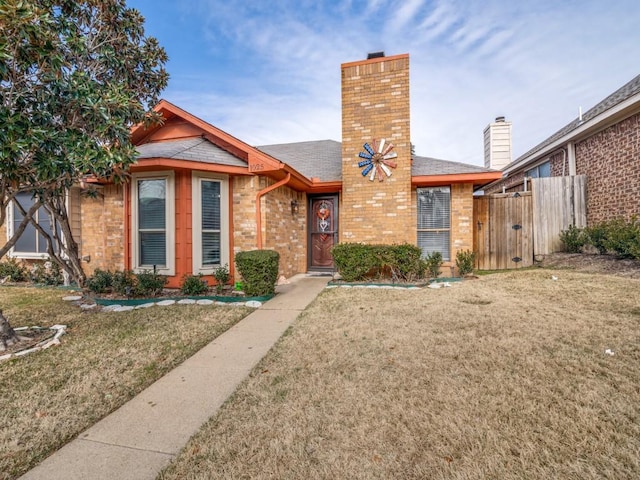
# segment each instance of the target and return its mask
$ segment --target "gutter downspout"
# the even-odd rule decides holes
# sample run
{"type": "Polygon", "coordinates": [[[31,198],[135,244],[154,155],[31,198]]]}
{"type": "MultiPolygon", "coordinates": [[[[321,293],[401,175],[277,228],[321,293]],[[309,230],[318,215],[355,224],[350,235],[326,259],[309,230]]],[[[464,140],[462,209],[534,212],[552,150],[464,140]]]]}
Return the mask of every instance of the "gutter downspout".
{"type": "Polygon", "coordinates": [[[262,249],[262,241],[261,218],[261,203],[260,201],[262,196],[269,192],[287,184],[291,178],[291,174],[292,173],[288,172],[286,177],[282,180],[256,193],[256,209],[257,247],[258,249],[262,249]]]}

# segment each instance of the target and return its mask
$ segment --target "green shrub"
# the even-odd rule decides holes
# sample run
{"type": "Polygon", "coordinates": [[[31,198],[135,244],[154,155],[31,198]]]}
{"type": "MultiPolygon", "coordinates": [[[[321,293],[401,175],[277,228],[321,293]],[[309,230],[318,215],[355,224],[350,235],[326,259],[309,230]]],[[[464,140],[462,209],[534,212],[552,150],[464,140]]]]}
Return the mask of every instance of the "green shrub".
{"type": "Polygon", "coordinates": [[[188,296],[201,295],[208,291],[208,286],[206,280],[202,279],[202,275],[183,275],[182,282],[180,288],[181,293],[188,296]]]}
{"type": "Polygon", "coordinates": [[[366,279],[379,264],[379,260],[375,255],[375,246],[358,243],[341,243],[334,246],[331,251],[337,271],[339,272],[343,280],[347,282],[360,281],[366,279]]]}
{"type": "Polygon", "coordinates": [[[217,282],[216,286],[216,290],[221,293],[224,287],[230,280],[231,276],[227,264],[225,264],[215,270],[213,275],[217,282]]]}
{"type": "Polygon", "coordinates": [[[129,297],[135,295],[136,279],[134,274],[130,269],[125,271],[115,271],[112,276],[112,283],[113,291],[118,294],[129,297]]]}
{"type": "Polygon", "coordinates": [[[378,251],[379,263],[378,267],[380,276],[386,277],[389,272],[393,281],[413,281],[424,276],[425,265],[421,258],[422,254],[421,248],[415,245],[405,244],[386,246],[387,245],[373,246],[374,251],[378,251]]]}
{"type": "Polygon", "coordinates": [[[634,216],[629,222],[622,219],[616,219],[612,220],[607,223],[607,233],[603,243],[606,250],[614,253],[623,258],[639,258],[638,253],[640,250],[640,224],[634,216]]]}
{"type": "Polygon", "coordinates": [[[144,271],[137,274],[136,277],[135,294],[138,296],[158,296],[168,281],[167,277],[152,271],[144,271]]]}
{"type": "Polygon", "coordinates": [[[414,281],[424,276],[425,265],[421,257],[422,252],[420,248],[412,244],[386,245],[370,245],[359,243],[341,243],[333,247],[331,252],[337,269],[344,281],[348,282],[361,281],[376,277],[381,278],[389,278],[393,281],[414,281]]]}
{"type": "Polygon", "coordinates": [[[0,278],[4,279],[8,277],[10,281],[15,282],[21,282],[27,280],[27,271],[23,265],[17,262],[16,258],[9,258],[5,261],[0,263],[0,278]]]}
{"type": "Polygon", "coordinates": [[[473,273],[475,261],[475,253],[470,250],[459,250],[456,255],[456,266],[458,270],[460,276],[464,277],[473,273]]]}
{"type": "Polygon", "coordinates": [[[29,273],[29,277],[32,283],[42,285],[54,286],[61,285],[64,281],[61,268],[56,262],[47,261],[43,263],[38,262],[33,264],[29,273]]]}
{"type": "Polygon", "coordinates": [[[432,252],[426,256],[425,260],[426,268],[431,278],[437,278],[440,274],[440,267],[442,266],[443,262],[442,254],[439,252],[432,252]]]}
{"type": "Polygon", "coordinates": [[[240,274],[243,279],[245,293],[250,296],[261,296],[275,293],[275,286],[278,276],[279,260],[279,256],[278,252],[271,250],[256,250],[252,251],[239,252],[236,256],[236,265],[240,274]]]}
{"type": "Polygon", "coordinates": [[[86,285],[89,291],[99,294],[104,293],[112,288],[113,282],[113,275],[109,270],[105,271],[100,269],[96,269],[91,277],[87,279],[86,285]]]}
{"type": "Polygon", "coordinates": [[[605,246],[606,239],[608,234],[608,227],[606,223],[602,222],[601,223],[588,227],[584,230],[586,238],[586,242],[596,248],[600,254],[606,254],[607,250],[605,246]]]}
{"type": "Polygon", "coordinates": [[[632,258],[640,260],[640,223],[635,216],[629,220],[619,219],[610,220],[585,228],[585,235],[588,239],[588,243],[595,247],[600,254],[610,253],[623,258],[632,258]]]}
{"type": "Polygon", "coordinates": [[[565,251],[569,253],[581,253],[583,246],[589,242],[589,239],[587,235],[584,230],[571,224],[567,230],[562,230],[560,234],[560,239],[565,247],[565,251]]]}

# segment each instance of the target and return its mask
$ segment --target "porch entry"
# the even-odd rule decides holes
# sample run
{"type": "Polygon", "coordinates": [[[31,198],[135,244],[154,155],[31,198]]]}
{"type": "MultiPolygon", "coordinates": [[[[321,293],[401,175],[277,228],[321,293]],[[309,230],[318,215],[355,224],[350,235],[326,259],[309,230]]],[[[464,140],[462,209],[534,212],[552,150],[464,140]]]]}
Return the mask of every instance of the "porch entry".
{"type": "Polygon", "coordinates": [[[313,196],[309,198],[309,216],[308,263],[308,270],[314,271],[331,270],[335,267],[330,251],[333,246],[338,242],[338,194],[333,195],[313,196]]]}

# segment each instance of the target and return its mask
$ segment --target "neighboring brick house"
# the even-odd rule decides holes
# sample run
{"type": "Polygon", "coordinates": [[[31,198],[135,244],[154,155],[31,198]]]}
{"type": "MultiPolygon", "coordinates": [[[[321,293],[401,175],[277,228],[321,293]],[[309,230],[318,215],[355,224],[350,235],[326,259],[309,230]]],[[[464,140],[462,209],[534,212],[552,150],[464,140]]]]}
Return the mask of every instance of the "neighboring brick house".
{"type": "Polygon", "coordinates": [[[573,175],[587,175],[587,221],[589,225],[608,219],[620,217],[628,219],[634,216],[640,216],[640,74],[578,118],[574,120],[541,143],[508,165],[503,170],[503,178],[484,187],[485,194],[526,190],[526,178],[573,175]]]}
{"type": "MultiPolygon", "coordinates": [[[[288,276],[303,272],[334,269],[329,249],[338,242],[395,243],[407,242],[421,246],[424,252],[441,251],[447,267],[453,264],[457,250],[473,248],[473,188],[500,178],[500,172],[464,164],[411,155],[409,96],[409,56],[400,55],[392,57],[380,56],[342,65],[343,143],[328,140],[253,147],[164,100],[154,108],[164,117],[164,124],[146,129],[140,125],[132,130],[132,140],[140,155],[130,170],[130,181],[124,185],[98,184],[99,194],[95,199],[82,195],[81,187],[72,189],[70,200],[74,229],[89,274],[95,269],[155,269],[169,277],[169,287],[177,287],[185,274],[211,275],[217,267],[228,264],[233,274],[235,253],[264,247],[280,252],[280,274],[288,276]]],[[[37,247],[31,252],[15,250],[13,255],[34,258],[42,256],[37,247]]]]}

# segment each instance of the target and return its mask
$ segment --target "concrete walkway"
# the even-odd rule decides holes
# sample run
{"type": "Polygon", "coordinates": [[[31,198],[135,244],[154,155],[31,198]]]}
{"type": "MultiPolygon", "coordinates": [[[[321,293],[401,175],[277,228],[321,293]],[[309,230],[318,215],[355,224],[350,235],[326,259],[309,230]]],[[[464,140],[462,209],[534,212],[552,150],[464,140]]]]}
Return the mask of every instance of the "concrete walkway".
{"type": "Polygon", "coordinates": [[[328,277],[296,276],[289,284],[278,287],[278,295],[248,316],[120,408],[87,430],[22,477],[26,480],[48,480],[155,479],[158,473],[175,457],[188,441],[219,408],[298,316],[326,285],[328,277]]]}

